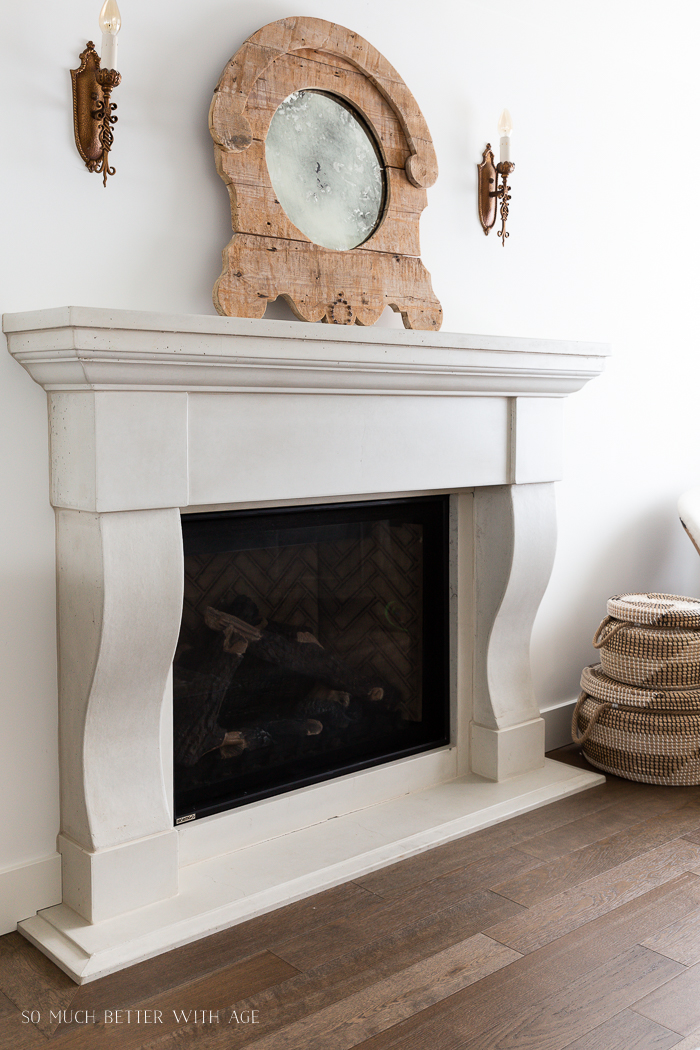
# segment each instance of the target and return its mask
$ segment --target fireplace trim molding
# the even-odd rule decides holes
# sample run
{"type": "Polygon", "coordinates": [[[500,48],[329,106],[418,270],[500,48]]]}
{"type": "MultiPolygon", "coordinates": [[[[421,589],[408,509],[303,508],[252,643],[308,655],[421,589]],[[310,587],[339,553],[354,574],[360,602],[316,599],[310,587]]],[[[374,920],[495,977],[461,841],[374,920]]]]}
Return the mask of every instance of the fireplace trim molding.
{"type": "Polygon", "coordinates": [[[597,344],[66,307],[3,317],[10,352],[48,393],[51,446],[51,500],[57,519],[61,805],[62,902],[20,923],[21,931],[80,983],[471,831],[601,781],[601,777],[544,761],[544,729],[530,680],[529,647],[532,625],[549,577],[557,543],[553,483],[562,476],[562,400],[600,373],[608,348],[597,344]],[[171,787],[170,672],[182,605],[182,512],[203,509],[366,499],[432,492],[452,492],[453,739],[451,746],[173,828],[171,787]]]}

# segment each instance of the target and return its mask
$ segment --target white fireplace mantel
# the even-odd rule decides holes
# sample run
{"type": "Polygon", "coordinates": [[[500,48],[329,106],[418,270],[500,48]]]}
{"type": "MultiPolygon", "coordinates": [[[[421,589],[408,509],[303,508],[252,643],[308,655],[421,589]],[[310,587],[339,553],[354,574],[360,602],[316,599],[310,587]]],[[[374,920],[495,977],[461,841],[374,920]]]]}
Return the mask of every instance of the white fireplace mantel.
{"type": "Polygon", "coordinates": [[[70,307],[4,316],[9,351],[48,393],[51,442],[51,501],[56,510],[59,601],[62,902],[20,923],[20,930],[79,982],[93,978],[597,782],[602,778],[544,760],[543,726],[530,679],[529,644],[534,617],[548,581],[555,549],[553,483],[562,476],[562,401],[601,371],[607,347],[591,344],[70,307]],[[180,515],[192,510],[352,500],[429,492],[452,492],[452,741],[449,746],[173,828],[170,672],[182,607],[183,566],[180,515]]]}

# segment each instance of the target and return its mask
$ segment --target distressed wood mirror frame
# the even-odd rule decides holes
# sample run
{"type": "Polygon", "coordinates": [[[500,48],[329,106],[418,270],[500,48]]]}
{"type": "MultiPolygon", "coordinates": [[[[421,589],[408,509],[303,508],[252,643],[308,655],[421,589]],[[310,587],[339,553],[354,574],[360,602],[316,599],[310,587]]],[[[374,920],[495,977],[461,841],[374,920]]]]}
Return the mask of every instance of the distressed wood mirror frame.
{"type": "Polygon", "coordinates": [[[268,302],[282,296],[301,320],[371,326],[388,305],[401,314],[405,328],[439,330],[443,313],[432,289],[430,276],[419,258],[419,217],[427,203],[427,189],[437,178],[437,162],[427,125],[410,91],[388,61],[363,38],[343,27],[320,19],[297,17],[270,23],[251,36],[225,67],[212,99],[209,122],[215,146],[217,169],[229,189],[234,235],[223,253],[223,270],[214,288],[214,303],[219,313],[229,316],[262,317],[268,302]],[[266,164],[265,142],[270,123],[280,104],[293,93],[304,89],[332,94],[357,111],[373,135],[385,169],[386,189],[382,217],[370,237],[357,247],[341,251],[320,247],[293,225],[277,199],[266,164]]]}

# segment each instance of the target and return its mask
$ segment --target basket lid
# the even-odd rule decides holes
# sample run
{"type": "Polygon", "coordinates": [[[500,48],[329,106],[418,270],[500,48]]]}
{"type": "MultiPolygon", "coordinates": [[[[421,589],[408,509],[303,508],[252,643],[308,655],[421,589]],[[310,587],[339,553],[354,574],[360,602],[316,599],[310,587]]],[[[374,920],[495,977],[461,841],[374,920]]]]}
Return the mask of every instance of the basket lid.
{"type": "Polygon", "coordinates": [[[700,688],[690,689],[650,689],[622,683],[608,677],[600,664],[584,667],[581,677],[581,688],[589,697],[623,707],[644,708],[657,711],[700,711],[700,688]]]}
{"type": "Polygon", "coordinates": [[[700,600],[693,598],[675,595],[658,593],[631,593],[609,597],[607,604],[607,613],[616,619],[645,625],[700,628],[700,600]]]}

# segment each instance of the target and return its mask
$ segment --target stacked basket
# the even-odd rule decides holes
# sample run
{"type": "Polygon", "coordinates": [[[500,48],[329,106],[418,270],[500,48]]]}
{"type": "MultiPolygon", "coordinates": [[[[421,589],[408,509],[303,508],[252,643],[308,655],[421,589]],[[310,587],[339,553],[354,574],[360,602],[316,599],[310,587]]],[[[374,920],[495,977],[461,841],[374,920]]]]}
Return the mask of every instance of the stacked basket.
{"type": "Polygon", "coordinates": [[[608,599],[607,614],[597,631],[592,644],[600,651],[601,663],[584,669],[581,680],[582,691],[574,712],[572,728],[573,741],[581,745],[588,761],[599,769],[635,781],[666,785],[700,785],[700,600],[666,594],[624,594],[608,599]]]}

